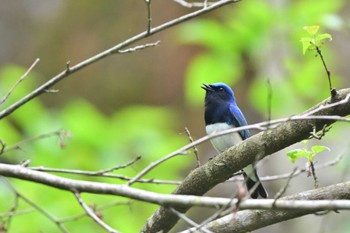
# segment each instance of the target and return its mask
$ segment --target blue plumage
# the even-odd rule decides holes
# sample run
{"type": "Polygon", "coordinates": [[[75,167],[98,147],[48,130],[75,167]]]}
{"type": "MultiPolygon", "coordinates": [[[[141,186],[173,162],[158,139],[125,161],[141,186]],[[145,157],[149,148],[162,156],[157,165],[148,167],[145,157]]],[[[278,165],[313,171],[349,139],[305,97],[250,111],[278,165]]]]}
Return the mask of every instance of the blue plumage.
{"type": "MultiPolygon", "coordinates": [[[[205,116],[206,132],[209,134],[229,129],[235,127],[246,126],[247,122],[243,114],[236,103],[232,89],[224,83],[216,83],[209,85],[204,83],[202,87],[206,92],[205,101],[205,116]]],[[[245,130],[237,133],[232,133],[211,139],[211,142],[216,150],[220,153],[246,139],[250,137],[250,130],[245,130]]],[[[244,176],[246,179],[247,186],[249,190],[254,187],[256,189],[251,193],[252,198],[257,198],[259,195],[266,198],[267,194],[258,177],[256,171],[252,165],[250,165],[244,169],[244,176]]]]}

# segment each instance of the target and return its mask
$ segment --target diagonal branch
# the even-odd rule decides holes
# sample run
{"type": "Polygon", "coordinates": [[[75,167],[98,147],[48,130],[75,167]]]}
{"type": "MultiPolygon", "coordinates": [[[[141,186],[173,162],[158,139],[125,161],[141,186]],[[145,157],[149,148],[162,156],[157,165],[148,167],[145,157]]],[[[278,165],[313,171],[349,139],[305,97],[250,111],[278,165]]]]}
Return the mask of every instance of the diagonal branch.
{"type": "Polygon", "coordinates": [[[112,228],[100,219],[88,205],[84,202],[79,193],[75,192],[74,193],[74,194],[79,203],[85,211],[89,217],[93,219],[94,221],[100,225],[109,232],[112,233],[117,233],[119,232],[112,228]]]}
{"type": "Polygon", "coordinates": [[[36,65],[40,60],[38,57],[34,62],[28,69],[17,81],[13,86],[5,95],[5,96],[2,97],[0,101],[0,105],[1,105],[6,101],[16,88],[28,75],[31,71],[36,65]]]}
{"type": "Polygon", "coordinates": [[[175,19],[167,22],[156,27],[150,28],[149,31],[147,30],[116,45],[111,48],[104,51],[81,62],[74,66],[70,66],[67,62],[67,68],[30,93],[28,94],[18,101],[14,103],[7,108],[0,112],[0,119],[1,119],[9,115],[20,107],[34,98],[42,94],[47,92],[50,88],[60,81],[85,67],[113,54],[117,53],[121,50],[134,43],[152,35],[159,32],[172,27],[179,24],[191,19],[212,11],[223,6],[241,1],[239,0],[221,0],[207,7],[190,13],[175,19]]]}
{"type": "MultiPolygon", "coordinates": [[[[202,196],[216,185],[227,180],[233,173],[237,172],[248,165],[271,154],[305,139],[309,137],[314,127],[318,130],[322,129],[325,125],[329,125],[335,122],[331,120],[321,119],[310,119],[309,120],[297,121],[289,121],[280,124],[276,127],[260,133],[229,149],[202,166],[194,170],[187,176],[183,182],[172,194],[182,194],[202,196]]],[[[350,89],[343,89],[338,92],[334,98],[329,98],[307,111],[308,112],[320,109],[312,115],[346,116],[350,114],[350,100],[341,105],[332,105],[332,104],[349,98],[350,89]],[[332,107],[319,107],[326,106],[330,103],[332,107]]],[[[143,232],[155,232],[162,231],[167,232],[177,223],[178,217],[167,208],[160,207],[149,219],[142,229],[143,232]]],[[[178,208],[177,210],[181,212],[185,212],[190,208],[178,208]]]]}

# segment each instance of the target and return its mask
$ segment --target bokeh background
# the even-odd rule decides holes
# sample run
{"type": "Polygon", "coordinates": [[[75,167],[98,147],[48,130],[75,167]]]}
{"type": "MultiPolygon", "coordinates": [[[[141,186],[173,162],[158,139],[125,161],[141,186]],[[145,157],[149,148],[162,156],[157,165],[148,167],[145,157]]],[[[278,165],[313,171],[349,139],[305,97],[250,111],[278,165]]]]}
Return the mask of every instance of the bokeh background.
{"type": "MultiPolygon", "coordinates": [[[[300,38],[307,35],[302,28],[307,25],[320,25],[321,31],[331,33],[334,39],[321,48],[332,75],[333,84],[337,89],[349,87],[350,83],[347,77],[349,72],[350,5],[346,0],[323,1],[293,1],[289,0],[247,1],[243,0],[159,33],[139,42],[135,45],[161,41],[159,46],[123,55],[114,55],[100,61],[68,77],[53,88],[59,92],[52,94],[45,94],[27,104],[0,122],[0,137],[8,147],[37,136],[60,130],[68,132],[64,138],[52,136],[22,144],[17,149],[6,151],[0,158],[1,162],[14,163],[30,160],[30,166],[40,166],[95,171],[126,163],[139,155],[143,158],[132,166],[114,173],[131,177],[150,163],[187,144],[189,140],[183,128],[188,127],[194,140],[204,136],[203,104],[204,92],[200,87],[202,83],[225,82],[234,89],[237,101],[249,122],[254,123],[267,120],[270,114],[273,119],[298,114],[328,97],[328,82],[320,59],[312,51],[303,56],[300,38]]],[[[147,8],[143,0],[116,1],[18,0],[0,0],[0,92],[2,97],[37,57],[40,62],[3,105],[3,109],[55,75],[64,70],[67,61],[74,65],[145,30],[147,25],[147,8]]],[[[349,151],[348,126],[344,123],[336,123],[330,132],[320,141],[312,140],[306,143],[300,143],[268,157],[257,164],[261,177],[291,172],[294,167],[305,168],[306,160],[300,159],[294,165],[285,154],[292,149],[310,149],[312,145],[324,145],[331,149],[316,156],[316,166],[344,155],[337,165],[316,171],[321,187],[348,180],[349,151]]],[[[11,184],[21,193],[58,219],[64,219],[81,214],[83,211],[72,194],[36,184],[10,179],[11,184]]],[[[343,211],[319,216],[312,215],[263,228],[255,232],[350,232],[349,213],[343,211]]],[[[104,221],[122,232],[138,232],[149,216],[156,210],[157,206],[134,201],[128,205],[115,205],[100,211],[104,221]]],[[[17,210],[26,212],[13,217],[9,232],[59,232],[57,226],[27,204],[20,200],[17,210]]],[[[174,158],[153,170],[147,177],[165,180],[182,180],[197,163],[192,152],[187,155],[174,158]]],[[[193,11],[169,0],[152,0],[152,25],[158,25],[193,11]]],[[[0,227],[6,219],[4,215],[14,206],[15,196],[6,182],[0,182],[0,227]]],[[[64,223],[70,232],[104,232],[88,216],[64,223]]],[[[312,189],[314,185],[312,178],[303,173],[291,181],[285,195],[312,189]]],[[[128,199],[82,194],[87,203],[99,207],[128,199]]],[[[234,195],[237,185],[231,181],[213,188],[207,195],[230,197],[234,195]]],[[[135,187],[168,194],[175,189],[175,185],[136,184],[135,187]]],[[[209,142],[198,146],[201,163],[205,163],[215,152],[209,142]]],[[[286,183],[286,179],[264,183],[272,198],[286,183]]],[[[212,214],[212,210],[193,208],[188,215],[199,222],[212,214]]],[[[69,175],[65,177],[122,184],[122,180],[69,175]]],[[[187,226],[180,221],[173,233],[187,226]]]]}

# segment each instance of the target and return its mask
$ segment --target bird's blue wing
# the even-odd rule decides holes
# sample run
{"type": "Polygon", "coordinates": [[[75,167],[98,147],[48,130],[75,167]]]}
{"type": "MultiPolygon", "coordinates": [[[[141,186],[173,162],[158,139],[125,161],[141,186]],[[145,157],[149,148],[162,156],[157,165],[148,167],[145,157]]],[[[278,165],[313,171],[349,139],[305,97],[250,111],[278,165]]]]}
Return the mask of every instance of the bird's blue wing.
{"type": "MultiPolygon", "coordinates": [[[[232,124],[236,127],[244,126],[248,125],[246,120],[243,114],[237,105],[233,104],[234,105],[230,105],[230,111],[232,118],[232,124]]],[[[247,130],[241,131],[239,133],[242,138],[242,140],[244,140],[250,137],[250,132],[247,128],[247,130]]]]}

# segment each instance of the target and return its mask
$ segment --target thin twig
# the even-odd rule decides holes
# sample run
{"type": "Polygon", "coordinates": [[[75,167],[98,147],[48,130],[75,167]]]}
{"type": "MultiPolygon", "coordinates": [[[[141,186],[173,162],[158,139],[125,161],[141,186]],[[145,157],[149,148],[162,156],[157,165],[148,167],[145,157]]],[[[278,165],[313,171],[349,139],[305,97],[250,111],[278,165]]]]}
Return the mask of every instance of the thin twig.
{"type": "Polygon", "coordinates": [[[146,48],[158,46],[160,44],[160,40],[157,41],[153,43],[148,43],[143,45],[139,45],[132,48],[130,48],[123,50],[118,50],[117,52],[121,54],[129,53],[134,52],[138,50],[146,49],[146,48]]]}
{"type": "Polygon", "coordinates": [[[0,155],[2,155],[5,149],[6,145],[6,144],[1,138],[0,140],[0,147],[1,145],[0,151],[0,155]]]}
{"type": "Polygon", "coordinates": [[[190,3],[184,0],[172,0],[175,2],[179,4],[184,7],[191,8],[197,7],[198,8],[207,7],[215,3],[216,2],[209,2],[206,0],[206,2],[202,3],[204,2],[192,2],[190,3]]]}
{"type": "MultiPolygon", "coordinates": [[[[197,163],[197,167],[201,166],[201,165],[198,154],[198,150],[196,146],[194,146],[193,149],[194,155],[195,153],[197,163]]],[[[193,143],[193,139],[190,133],[190,132],[187,127],[185,127],[185,131],[189,139],[190,143],[193,143]]]]}
{"type": "Polygon", "coordinates": [[[32,213],[36,210],[34,209],[26,209],[28,210],[23,210],[11,211],[3,213],[0,213],[0,218],[4,218],[12,216],[16,216],[21,215],[32,213]]]}
{"type": "Polygon", "coordinates": [[[109,232],[112,233],[117,233],[119,232],[108,225],[97,216],[94,212],[83,200],[78,192],[73,192],[75,196],[79,203],[85,211],[89,217],[90,217],[97,223],[109,232]]]}
{"type": "Polygon", "coordinates": [[[327,67],[326,63],[325,62],[324,58],[321,51],[319,47],[315,45],[316,50],[322,62],[324,67],[327,74],[327,76],[329,84],[330,91],[331,97],[335,97],[335,96],[337,93],[335,89],[333,89],[331,81],[331,73],[327,67]]]}
{"type": "Polygon", "coordinates": [[[236,195],[237,201],[235,202],[233,202],[234,197],[233,199],[232,197],[232,202],[227,204],[225,207],[225,205],[220,207],[215,213],[200,223],[198,227],[196,227],[196,230],[199,229],[208,223],[216,219],[226,215],[232,212],[232,208],[229,207],[233,207],[233,211],[238,211],[239,209],[239,205],[241,201],[242,200],[243,200],[246,195],[245,194],[245,188],[243,187],[239,187],[236,195]],[[243,192],[240,191],[243,190],[243,192]],[[235,204],[232,204],[233,203],[235,204]]]}
{"type": "Polygon", "coordinates": [[[0,101],[0,105],[4,103],[9,97],[13,92],[18,85],[27,77],[30,72],[37,64],[40,60],[38,57],[34,62],[28,69],[17,81],[7,93],[8,94],[5,94],[0,101]]]}
{"type": "MultiPolygon", "coordinates": [[[[18,208],[18,204],[20,196],[15,192],[14,195],[15,193],[15,198],[14,203],[10,210],[9,209],[8,213],[15,213],[17,208],[18,208]]],[[[12,218],[14,215],[12,214],[10,215],[8,215],[7,221],[3,224],[6,231],[11,231],[9,230],[10,228],[12,218]]]]}
{"type": "Polygon", "coordinates": [[[285,193],[286,192],[289,185],[294,175],[297,170],[297,168],[294,168],[289,177],[288,178],[287,182],[285,184],[282,189],[280,189],[279,193],[278,191],[274,198],[274,202],[273,205],[275,204],[277,200],[281,198],[285,193]]]}
{"type": "Polygon", "coordinates": [[[136,158],[122,165],[118,165],[111,168],[100,170],[94,173],[91,174],[98,175],[105,174],[109,172],[115,171],[116,170],[125,168],[130,166],[137,162],[137,161],[141,159],[141,156],[137,156],[136,158]]]}
{"type": "Polygon", "coordinates": [[[186,152],[180,149],[181,150],[178,150],[169,154],[162,158],[156,161],[151,163],[150,165],[145,168],[130,180],[127,184],[129,186],[138,181],[138,180],[149,172],[157,166],[170,159],[178,155],[182,155],[186,153],[186,152]]]}
{"type": "Polygon", "coordinates": [[[267,98],[267,114],[268,112],[267,116],[268,116],[267,120],[269,121],[273,118],[271,118],[272,114],[272,97],[273,93],[271,83],[269,77],[267,80],[267,87],[268,91],[267,98]]]}
{"type": "Polygon", "coordinates": [[[315,167],[313,162],[311,160],[309,163],[310,167],[309,165],[311,173],[311,174],[314,180],[314,187],[315,189],[318,188],[319,184],[318,179],[316,175],[315,167]]]}
{"type": "MultiPolygon", "coordinates": [[[[115,178],[127,181],[129,181],[133,178],[122,175],[106,173],[100,173],[100,171],[89,171],[77,170],[67,169],[53,168],[49,168],[42,166],[38,166],[40,167],[30,167],[29,169],[37,171],[45,172],[62,173],[72,174],[79,175],[93,176],[111,178],[115,178]]],[[[181,181],[161,180],[155,179],[149,178],[151,179],[140,179],[135,182],[142,183],[162,184],[173,185],[177,185],[181,184],[181,181]]]]}
{"type": "Polygon", "coordinates": [[[198,224],[191,219],[189,218],[185,215],[181,213],[175,209],[171,207],[169,207],[170,210],[181,219],[183,220],[187,223],[193,227],[197,227],[195,228],[199,230],[202,232],[209,233],[213,233],[213,232],[198,224]]]}
{"type": "MultiPolygon", "coordinates": [[[[129,205],[133,202],[131,201],[117,201],[101,206],[95,207],[95,210],[100,211],[113,207],[120,205],[129,205]]],[[[75,221],[82,218],[88,216],[86,215],[88,214],[85,213],[81,214],[69,217],[64,218],[60,220],[58,221],[62,223],[68,222],[75,221]]]]}
{"type": "Polygon", "coordinates": [[[62,130],[57,130],[52,132],[46,133],[26,139],[15,144],[7,147],[3,150],[3,153],[9,152],[9,151],[21,149],[21,146],[25,144],[31,143],[31,142],[54,136],[57,136],[62,141],[65,139],[70,137],[70,133],[68,131],[62,130]]]}
{"type": "Polygon", "coordinates": [[[143,0],[146,2],[147,8],[147,34],[150,34],[151,30],[151,24],[152,20],[151,11],[151,0],[143,0]]]}
{"type": "MultiPolygon", "coordinates": [[[[287,173],[276,175],[271,176],[267,176],[259,177],[260,181],[273,181],[285,179],[289,179],[290,176],[295,177],[308,171],[307,170],[306,168],[299,168],[294,171],[287,173]]],[[[335,159],[323,164],[316,166],[315,165],[315,169],[321,169],[333,166],[339,163],[343,157],[344,157],[345,153],[340,153],[335,159]]],[[[228,180],[227,181],[227,182],[231,182],[242,181],[245,179],[236,176],[228,180]]]]}
{"type": "Polygon", "coordinates": [[[47,212],[32,201],[17,191],[10,183],[7,179],[3,178],[1,178],[14,193],[20,198],[24,201],[42,214],[55,224],[62,232],[67,233],[68,233],[67,229],[56,219],[47,212]]]}

